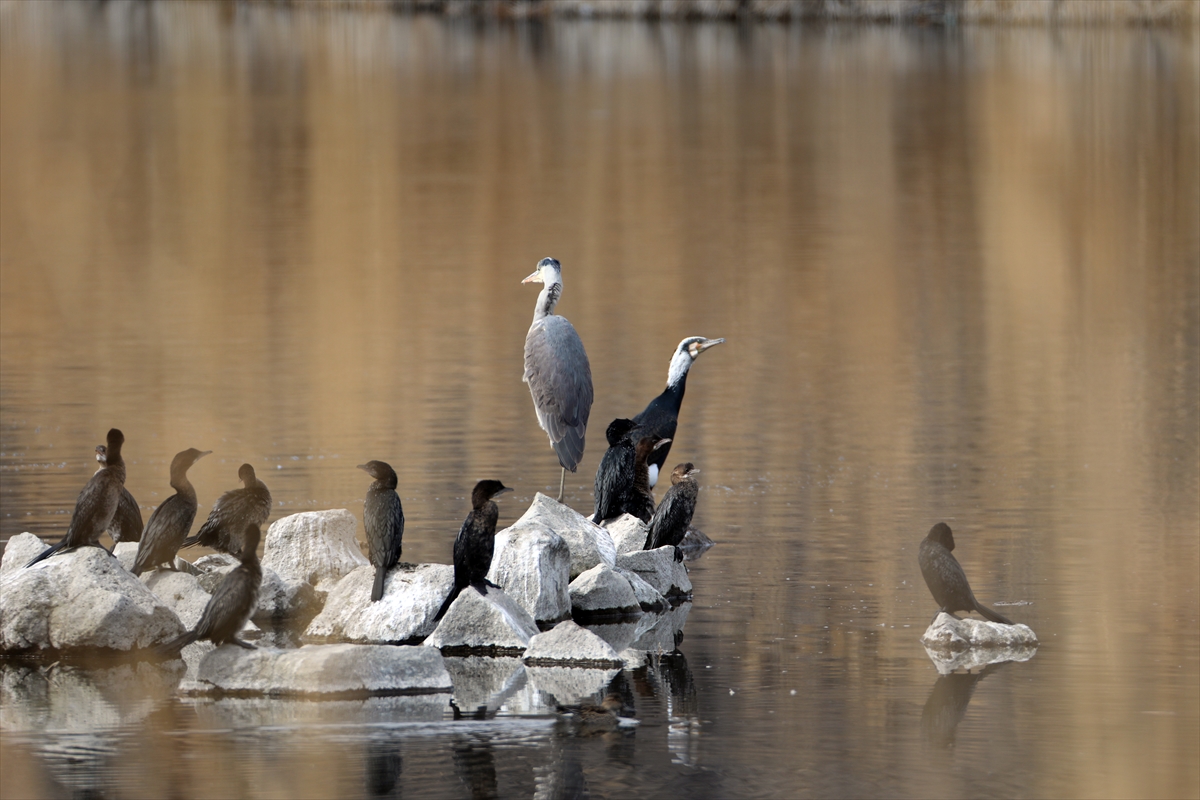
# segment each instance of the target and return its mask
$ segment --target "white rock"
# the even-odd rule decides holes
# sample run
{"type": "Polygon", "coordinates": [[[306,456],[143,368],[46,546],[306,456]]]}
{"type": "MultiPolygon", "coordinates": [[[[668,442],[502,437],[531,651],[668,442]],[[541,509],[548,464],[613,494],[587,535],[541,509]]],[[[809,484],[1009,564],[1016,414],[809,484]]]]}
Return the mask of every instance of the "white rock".
{"type": "Polygon", "coordinates": [[[493,557],[487,578],[498,585],[537,621],[551,623],[569,618],[571,609],[569,592],[571,561],[571,551],[565,540],[540,521],[526,521],[512,526],[496,534],[493,557]]]}
{"type": "Polygon", "coordinates": [[[573,616],[586,618],[642,615],[642,610],[630,582],[605,564],[599,564],[583,573],[570,584],[570,591],[573,616]]]}
{"type": "Polygon", "coordinates": [[[640,616],[632,619],[626,618],[613,622],[589,623],[586,627],[589,631],[608,643],[613,649],[619,653],[629,647],[638,637],[652,626],[652,620],[659,615],[651,613],[645,613],[640,616]]]}
{"type": "Polygon", "coordinates": [[[269,695],[328,695],[333,694],[364,695],[384,692],[407,691],[441,692],[451,690],[450,678],[437,651],[429,648],[339,644],[335,645],[307,645],[295,650],[267,648],[247,650],[234,645],[223,645],[205,656],[199,666],[197,678],[200,685],[223,692],[246,692],[269,695]]]}
{"type": "Polygon", "coordinates": [[[453,567],[449,565],[401,563],[388,572],[383,595],[376,603],[370,600],[375,571],[373,566],[368,565],[355,570],[344,577],[330,590],[323,609],[309,624],[303,637],[307,641],[336,641],[360,643],[401,643],[422,639],[434,631],[434,617],[453,586],[453,567]]]}
{"type": "Polygon", "coordinates": [[[570,620],[559,623],[553,630],[533,636],[522,658],[527,665],[546,666],[574,666],[599,668],[618,667],[623,663],[617,651],[597,635],[570,620]]]}
{"type": "Polygon", "coordinates": [[[973,648],[1012,649],[1034,647],[1038,645],[1037,637],[1027,625],[1021,624],[1010,625],[969,618],[957,619],[943,612],[938,614],[920,640],[926,647],[934,650],[960,652],[973,648]]]}
{"type": "Polygon", "coordinates": [[[0,559],[0,576],[4,576],[11,571],[22,568],[49,546],[39,537],[29,532],[25,532],[10,538],[5,547],[2,559],[0,559]]]}
{"type": "Polygon", "coordinates": [[[262,561],[263,568],[275,571],[285,582],[304,581],[325,592],[346,574],[368,563],[356,540],[356,518],[344,508],[322,511],[297,513],[278,520],[270,526],[266,539],[262,561]]]}
{"type": "Polygon", "coordinates": [[[620,554],[617,558],[617,566],[635,573],[666,598],[671,599],[691,596],[692,586],[687,571],[683,563],[674,561],[674,548],[669,545],[652,550],[644,550],[620,554]]]}
{"type": "Polygon", "coordinates": [[[574,580],[578,575],[601,562],[611,567],[615,564],[616,550],[612,540],[607,531],[572,509],[539,492],[528,510],[514,523],[514,527],[530,522],[541,522],[566,541],[571,553],[570,579],[574,580]]]}
{"type": "Polygon", "coordinates": [[[605,522],[604,526],[611,536],[618,554],[642,550],[645,544],[649,529],[647,524],[633,515],[623,514],[616,519],[605,522]]]}
{"type": "Polygon", "coordinates": [[[128,571],[132,571],[135,562],[139,544],[138,542],[119,542],[115,545],[113,554],[121,565],[128,571]]]}
{"type": "Polygon", "coordinates": [[[14,570],[0,578],[0,651],[51,649],[101,648],[124,651],[152,646],[184,633],[184,629],[178,617],[148,589],[105,551],[96,547],[83,547],[73,551],[53,556],[31,567],[14,570]]]}
{"type": "Polygon", "coordinates": [[[625,578],[629,583],[643,611],[654,613],[662,613],[669,609],[670,603],[665,597],[636,573],[619,566],[614,568],[615,572],[625,578]]]}
{"type": "Polygon", "coordinates": [[[485,597],[474,586],[468,586],[462,590],[436,628],[424,642],[425,646],[451,650],[487,650],[498,653],[516,650],[523,652],[531,639],[538,631],[535,621],[524,609],[499,589],[490,586],[485,597]]]}
{"type": "Polygon", "coordinates": [[[139,575],[140,581],[172,610],[179,618],[184,627],[190,630],[197,624],[211,596],[209,592],[202,588],[197,577],[187,573],[164,570],[156,570],[139,575]]]}
{"type": "Polygon", "coordinates": [[[578,666],[541,666],[527,665],[526,670],[529,681],[536,690],[552,696],[558,705],[576,705],[590,700],[611,683],[618,673],[619,669],[582,668],[578,666]]]}

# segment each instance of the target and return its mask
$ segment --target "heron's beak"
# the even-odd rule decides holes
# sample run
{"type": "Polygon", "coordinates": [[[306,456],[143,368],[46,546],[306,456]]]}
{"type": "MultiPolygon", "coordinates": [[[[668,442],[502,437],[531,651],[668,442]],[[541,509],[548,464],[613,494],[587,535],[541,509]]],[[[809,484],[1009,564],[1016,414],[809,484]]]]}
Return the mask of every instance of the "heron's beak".
{"type": "Polygon", "coordinates": [[[522,284],[534,282],[541,282],[540,270],[535,270],[534,272],[522,280],[522,284]]]}

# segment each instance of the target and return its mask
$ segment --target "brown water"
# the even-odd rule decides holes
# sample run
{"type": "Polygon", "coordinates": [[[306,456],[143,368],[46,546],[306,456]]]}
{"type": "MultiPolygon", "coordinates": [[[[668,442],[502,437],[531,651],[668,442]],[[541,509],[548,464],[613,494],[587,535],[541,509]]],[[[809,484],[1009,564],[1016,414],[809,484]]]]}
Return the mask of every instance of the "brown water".
{"type": "Polygon", "coordinates": [[[495,476],[517,490],[502,500],[502,525],[518,517],[535,492],[557,489],[558,468],[519,376],[536,290],[519,282],[544,255],[564,263],[562,313],[576,325],[589,352],[596,394],[587,454],[567,485],[569,504],[588,512],[607,421],[636,412],[663,386],[672,349],[687,334],[727,338],[694,366],[671,458],[703,469],[697,524],[719,544],[691,567],[695,593],[679,655],[626,674],[642,724],[629,735],[564,737],[546,714],[511,701],[491,723],[449,722],[448,706],[168,701],[128,675],[81,675],[87,700],[56,701],[55,678],[4,666],[0,732],[3,795],[330,797],[389,792],[405,796],[691,796],[1198,796],[1200,788],[1200,54],[1195,30],[847,27],[573,22],[517,26],[231,4],[3,4],[0,16],[0,535],[60,536],[107,428],[124,429],[130,488],[147,513],[166,496],[169,459],[186,446],[215,451],[190,472],[205,510],[248,460],[273,490],[277,517],[312,508],[360,508],[368,479],[353,466],[374,457],[396,466],[407,519],[405,560],[446,562],[473,482],[495,476]],[[942,684],[917,638],[936,609],[916,566],[916,544],[938,519],[955,527],[959,556],[981,600],[1035,629],[1043,643],[1033,659],[942,684]]]}

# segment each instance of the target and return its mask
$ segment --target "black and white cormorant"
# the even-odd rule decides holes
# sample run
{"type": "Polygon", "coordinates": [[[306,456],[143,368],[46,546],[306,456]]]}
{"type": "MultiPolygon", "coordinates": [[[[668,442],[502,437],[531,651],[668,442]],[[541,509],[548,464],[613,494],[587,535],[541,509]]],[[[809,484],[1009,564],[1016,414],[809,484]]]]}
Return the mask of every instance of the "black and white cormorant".
{"type": "Polygon", "coordinates": [[[595,509],[592,521],[598,524],[621,515],[627,493],[632,490],[634,479],[635,446],[629,435],[637,426],[631,419],[617,418],[612,421],[606,430],[606,436],[609,446],[602,458],[595,477],[595,509]]]}
{"type": "MultiPolygon", "coordinates": [[[[698,356],[708,348],[725,342],[725,338],[711,339],[695,336],[683,339],[679,344],[670,362],[666,389],[649,403],[645,409],[633,418],[641,427],[640,434],[671,438],[675,436],[678,417],[685,391],[688,372],[698,356]]],[[[651,488],[656,485],[661,468],[665,463],[670,450],[668,445],[654,454],[649,463],[651,488]]]]}
{"type": "Polygon", "coordinates": [[[669,545],[674,546],[674,556],[676,561],[682,561],[683,555],[679,546],[683,540],[693,516],[698,498],[699,486],[694,476],[700,472],[690,461],[676,466],[672,472],[670,487],[659,504],[649,524],[649,530],[644,549],[649,550],[669,545]]]}
{"type": "Polygon", "coordinates": [[[976,611],[991,621],[1011,625],[1011,620],[979,603],[972,591],[962,568],[952,552],[955,546],[951,528],[942,521],[933,526],[920,544],[918,558],[922,574],[941,612],[945,612],[956,618],[954,611],[976,611]]]}
{"type": "Polygon", "coordinates": [[[454,573],[454,587],[434,618],[441,619],[462,590],[472,584],[486,595],[487,577],[493,555],[495,531],[498,519],[498,504],[491,498],[513,490],[496,480],[481,480],[475,486],[472,493],[472,510],[465,519],[455,541],[453,551],[454,573]]]}
{"type": "Polygon", "coordinates": [[[244,484],[243,488],[228,491],[219,497],[197,534],[184,540],[181,547],[189,547],[199,544],[237,557],[241,549],[240,534],[250,522],[261,527],[268,519],[272,506],[272,500],[269,490],[262,481],[258,480],[252,465],[244,462],[239,469],[238,475],[244,484]]]}
{"type": "MultiPolygon", "coordinates": [[[[118,507],[108,530],[115,546],[118,542],[139,542],[143,533],[144,523],[140,507],[126,487],[122,486],[118,507]]],[[[107,445],[98,445],[95,449],[95,456],[99,465],[97,473],[107,465],[107,445]]]]}
{"type": "Polygon", "coordinates": [[[190,448],[176,454],[170,466],[170,484],[176,492],[162,502],[153,512],[142,537],[132,572],[135,576],[164,565],[173,571],[176,554],[189,532],[195,517],[198,505],[196,491],[187,476],[188,469],[198,460],[211,452],[190,448]]]}
{"type": "Polygon", "coordinates": [[[401,553],[405,520],[400,499],[396,491],[398,479],[394,469],[385,462],[374,460],[357,466],[375,479],[367,491],[363,515],[370,562],[376,569],[371,598],[372,602],[377,601],[382,597],[387,572],[398,563],[401,553]]]}
{"type": "Polygon", "coordinates": [[[593,386],[589,362],[582,342],[574,327],[566,318],[553,314],[562,290],[561,265],[554,258],[543,258],[535,271],[521,283],[539,282],[543,284],[525,343],[523,380],[528,384],[540,426],[547,434],[562,468],[558,501],[562,502],[566,470],[575,471],[584,453],[586,428],[593,399],[593,386]]]}
{"type": "Polygon", "coordinates": [[[31,560],[27,566],[31,566],[59,552],[70,550],[82,546],[99,546],[99,539],[110,527],[118,507],[126,473],[125,464],[120,451],[125,438],[120,430],[113,428],[107,433],[107,453],[105,466],[92,475],[79,494],[67,532],[63,539],[31,560]]]}
{"type": "Polygon", "coordinates": [[[215,589],[194,629],[154,649],[159,657],[174,657],[184,647],[198,640],[211,640],[217,647],[230,642],[246,649],[257,649],[253,645],[238,638],[257,606],[261,586],[262,570],[256,553],[261,534],[258,524],[248,523],[240,533],[239,539],[242,544],[240,564],[225,576],[215,589]]]}

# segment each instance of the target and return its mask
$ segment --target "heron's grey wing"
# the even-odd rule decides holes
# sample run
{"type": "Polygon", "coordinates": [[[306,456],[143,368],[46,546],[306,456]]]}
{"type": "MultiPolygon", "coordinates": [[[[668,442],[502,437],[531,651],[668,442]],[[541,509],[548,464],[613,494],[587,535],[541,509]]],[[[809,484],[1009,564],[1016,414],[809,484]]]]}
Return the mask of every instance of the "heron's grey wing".
{"type": "Polygon", "coordinates": [[[529,385],[541,427],[546,431],[564,467],[574,470],[582,456],[587,422],[593,400],[593,390],[590,366],[582,341],[569,321],[559,316],[551,316],[535,322],[527,335],[525,350],[525,380],[529,385]]]}

